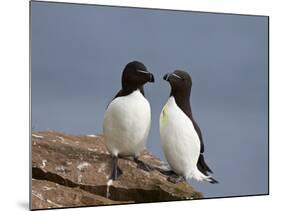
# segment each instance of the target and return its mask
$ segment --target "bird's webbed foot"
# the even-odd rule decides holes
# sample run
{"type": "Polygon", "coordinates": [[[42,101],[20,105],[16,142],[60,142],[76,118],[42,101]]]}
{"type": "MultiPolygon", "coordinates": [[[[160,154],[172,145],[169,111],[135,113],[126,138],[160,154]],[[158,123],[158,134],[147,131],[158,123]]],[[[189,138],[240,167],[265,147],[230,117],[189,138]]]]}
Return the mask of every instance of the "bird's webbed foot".
{"type": "Polygon", "coordinates": [[[174,173],[175,174],[170,175],[167,179],[168,181],[175,184],[181,182],[185,182],[186,181],[184,177],[182,176],[180,176],[174,173]]]}
{"type": "Polygon", "coordinates": [[[138,157],[134,157],[134,160],[137,164],[137,168],[139,168],[145,171],[149,172],[154,170],[156,169],[152,166],[146,163],[145,163],[137,158],[138,157]]]}

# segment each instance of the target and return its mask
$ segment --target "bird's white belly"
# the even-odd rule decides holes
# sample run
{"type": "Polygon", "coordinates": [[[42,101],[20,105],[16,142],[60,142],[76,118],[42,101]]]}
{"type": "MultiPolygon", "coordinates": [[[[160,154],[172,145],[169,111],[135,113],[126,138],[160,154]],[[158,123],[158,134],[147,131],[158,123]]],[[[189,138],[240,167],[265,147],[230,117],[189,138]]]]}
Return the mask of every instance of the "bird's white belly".
{"type": "Polygon", "coordinates": [[[151,114],[149,102],[145,98],[138,90],[127,96],[118,97],[113,100],[109,105],[105,113],[103,128],[107,149],[114,155],[133,156],[138,156],[141,151],[145,148],[147,137],[150,129],[151,119],[151,114]]]}
{"type": "Polygon", "coordinates": [[[197,163],[200,151],[200,141],[198,136],[191,121],[177,105],[173,97],[170,97],[163,109],[160,116],[160,135],[162,147],[166,158],[173,171],[180,175],[188,177],[196,168],[197,163]]]}

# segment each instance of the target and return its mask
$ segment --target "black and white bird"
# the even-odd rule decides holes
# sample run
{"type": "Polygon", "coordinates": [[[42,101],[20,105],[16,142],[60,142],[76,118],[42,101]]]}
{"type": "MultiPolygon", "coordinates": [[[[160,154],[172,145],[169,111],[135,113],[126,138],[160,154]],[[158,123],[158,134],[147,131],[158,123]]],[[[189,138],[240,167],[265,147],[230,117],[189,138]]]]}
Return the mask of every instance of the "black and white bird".
{"type": "Polygon", "coordinates": [[[113,157],[112,174],[110,179],[115,180],[123,173],[118,166],[118,157],[133,157],[136,162],[144,168],[149,170],[149,166],[139,160],[138,157],[145,147],[151,124],[151,110],[149,102],[145,97],[143,87],[146,82],[154,82],[154,77],[152,73],[148,72],[146,66],[140,62],[134,61],[127,64],[124,69],[122,75],[122,88],[116,95],[113,100],[109,103],[104,116],[103,131],[106,145],[113,157]]]}
{"type": "Polygon", "coordinates": [[[190,98],[192,83],[191,75],[181,70],[177,70],[172,73],[165,75],[163,79],[169,82],[171,89],[170,97],[160,113],[160,135],[162,147],[166,158],[171,168],[173,173],[177,173],[169,177],[169,181],[176,182],[193,178],[198,181],[207,181],[211,183],[219,183],[207,174],[212,172],[210,168],[209,168],[204,159],[204,146],[201,132],[199,126],[195,121],[192,114],[190,102],[190,98]]]}

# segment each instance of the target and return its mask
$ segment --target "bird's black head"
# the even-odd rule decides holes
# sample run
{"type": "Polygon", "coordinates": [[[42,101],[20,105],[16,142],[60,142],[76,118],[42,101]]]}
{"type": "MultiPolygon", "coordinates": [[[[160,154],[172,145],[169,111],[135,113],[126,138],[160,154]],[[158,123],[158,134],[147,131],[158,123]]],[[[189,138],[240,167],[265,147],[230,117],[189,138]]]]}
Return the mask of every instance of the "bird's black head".
{"type": "Polygon", "coordinates": [[[137,89],[142,89],[143,85],[148,82],[154,82],[154,77],[152,73],[148,72],[146,67],[145,66],[145,65],[140,62],[136,61],[134,61],[129,63],[125,66],[125,67],[122,74],[122,88],[124,89],[129,88],[134,90],[137,89]]]}
{"type": "Polygon", "coordinates": [[[189,97],[190,95],[192,85],[192,81],[191,77],[187,72],[180,70],[176,70],[172,73],[168,73],[164,75],[163,79],[169,82],[169,83],[171,87],[171,96],[175,96],[189,97]]]}

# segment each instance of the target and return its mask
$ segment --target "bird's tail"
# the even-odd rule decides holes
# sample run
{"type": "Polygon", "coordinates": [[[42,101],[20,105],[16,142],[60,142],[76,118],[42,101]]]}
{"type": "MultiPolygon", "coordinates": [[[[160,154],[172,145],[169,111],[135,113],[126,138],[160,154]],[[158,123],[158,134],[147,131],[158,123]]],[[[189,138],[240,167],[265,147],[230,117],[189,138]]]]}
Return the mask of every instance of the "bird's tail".
{"type": "Polygon", "coordinates": [[[205,156],[201,153],[198,159],[197,166],[197,167],[201,173],[202,172],[204,175],[208,176],[208,171],[209,173],[213,173],[212,171],[206,163],[204,157],[205,156]]]}
{"type": "Polygon", "coordinates": [[[197,180],[200,181],[206,181],[212,184],[215,184],[219,182],[213,178],[209,175],[206,175],[204,174],[196,168],[191,175],[191,177],[192,177],[197,180]]]}

